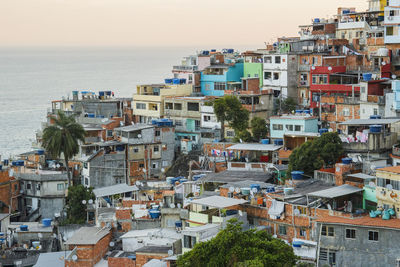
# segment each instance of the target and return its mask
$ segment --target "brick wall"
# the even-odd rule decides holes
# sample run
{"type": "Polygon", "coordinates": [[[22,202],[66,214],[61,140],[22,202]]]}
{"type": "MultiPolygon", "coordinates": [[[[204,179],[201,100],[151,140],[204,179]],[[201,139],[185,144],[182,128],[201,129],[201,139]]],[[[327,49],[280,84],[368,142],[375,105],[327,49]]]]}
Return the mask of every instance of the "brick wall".
{"type": "Polygon", "coordinates": [[[125,220],[130,219],[132,218],[131,214],[131,210],[130,208],[127,208],[123,209],[116,209],[116,216],[117,220],[125,220]]]}
{"type": "Polygon", "coordinates": [[[149,208],[150,203],[154,203],[158,204],[161,202],[156,200],[152,201],[148,201],[136,200],[122,200],[122,204],[124,208],[130,208],[133,206],[131,205],[142,204],[146,204],[149,208]]]}
{"type": "Polygon", "coordinates": [[[109,257],[108,260],[108,267],[136,267],[136,262],[133,260],[128,258],[120,257],[109,257]]]}
{"type": "Polygon", "coordinates": [[[140,267],[144,265],[146,263],[152,259],[159,259],[159,260],[163,258],[168,257],[168,254],[151,254],[137,253],[136,256],[136,267],[140,267]]]}
{"type": "Polygon", "coordinates": [[[12,211],[14,211],[18,210],[18,202],[19,192],[20,188],[19,181],[14,178],[9,176],[9,172],[6,170],[2,171],[0,171],[0,201],[4,203],[7,207],[0,208],[0,212],[3,213],[8,213],[9,211],[10,200],[11,194],[10,196],[10,191],[11,189],[12,199],[12,211]]]}

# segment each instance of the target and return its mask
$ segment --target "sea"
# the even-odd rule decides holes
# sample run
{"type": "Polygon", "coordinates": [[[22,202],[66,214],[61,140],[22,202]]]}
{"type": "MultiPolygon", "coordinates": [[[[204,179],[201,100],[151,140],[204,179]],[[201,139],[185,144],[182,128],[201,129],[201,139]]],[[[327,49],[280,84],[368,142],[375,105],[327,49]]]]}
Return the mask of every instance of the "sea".
{"type": "MultiPolygon", "coordinates": [[[[35,140],[36,131],[41,129],[42,122],[46,121],[47,110],[51,107],[51,101],[71,96],[73,90],[89,90],[96,91],[109,90],[114,92],[116,97],[132,97],[137,84],[162,82],[166,78],[172,77],[171,72],[173,65],[179,65],[184,56],[194,54],[203,48],[195,47],[29,47],[20,47],[16,48],[2,47],[0,51],[0,153],[1,159],[11,158],[19,154],[32,150],[32,144],[35,140]]],[[[242,51],[255,47],[243,46],[234,48],[242,51]]],[[[218,49],[223,47],[214,47],[218,49]]]]}

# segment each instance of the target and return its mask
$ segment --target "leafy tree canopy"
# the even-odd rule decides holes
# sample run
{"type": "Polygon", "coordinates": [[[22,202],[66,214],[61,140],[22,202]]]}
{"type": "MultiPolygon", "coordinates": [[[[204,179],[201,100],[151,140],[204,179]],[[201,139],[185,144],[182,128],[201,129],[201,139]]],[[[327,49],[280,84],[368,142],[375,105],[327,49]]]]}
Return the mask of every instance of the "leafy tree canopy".
{"type": "Polygon", "coordinates": [[[237,266],[235,267],[246,266],[258,267],[265,266],[294,266],[296,262],[297,258],[291,247],[281,240],[274,238],[264,230],[258,231],[254,229],[243,231],[242,226],[236,219],[231,219],[226,228],[220,231],[216,237],[208,241],[197,243],[192,250],[179,257],[176,265],[180,267],[188,266],[192,267],[215,266],[237,266]]]}
{"type": "Polygon", "coordinates": [[[342,143],[338,134],[338,133],[329,132],[323,134],[315,140],[306,142],[299,147],[295,149],[292,153],[289,158],[289,173],[294,170],[303,171],[307,174],[312,174],[314,170],[319,169],[323,166],[330,166],[334,165],[337,160],[342,156],[344,151],[342,145],[342,143]]]}
{"type": "Polygon", "coordinates": [[[67,220],[66,220],[68,224],[80,224],[85,223],[87,214],[86,211],[87,206],[81,202],[84,200],[95,199],[95,195],[92,191],[92,188],[87,188],[82,185],[76,185],[68,188],[68,195],[66,200],[67,208],[67,220]]]}
{"type": "Polygon", "coordinates": [[[267,137],[268,132],[268,128],[266,126],[266,120],[262,118],[258,117],[254,117],[250,122],[252,134],[253,134],[253,138],[255,141],[259,141],[260,140],[267,137]]]}
{"type": "Polygon", "coordinates": [[[295,111],[297,105],[296,101],[292,98],[289,97],[283,100],[279,100],[279,99],[276,101],[277,105],[276,109],[276,113],[290,113],[294,111],[295,111]]]}

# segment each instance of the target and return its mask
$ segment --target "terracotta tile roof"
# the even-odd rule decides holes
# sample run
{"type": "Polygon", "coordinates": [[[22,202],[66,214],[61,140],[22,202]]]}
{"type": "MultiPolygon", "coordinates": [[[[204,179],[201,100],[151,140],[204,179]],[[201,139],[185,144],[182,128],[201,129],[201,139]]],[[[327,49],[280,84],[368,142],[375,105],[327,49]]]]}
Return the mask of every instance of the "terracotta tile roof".
{"type": "Polygon", "coordinates": [[[164,192],[163,190],[163,195],[166,196],[171,196],[175,194],[175,191],[173,190],[165,190],[164,192]]]}
{"type": "Polygon", "coordinates": [[[355,218],[346,218],[334,216],[321,216],[315,221],[326,223],[339,224],[352,225],[367,226],[374,227],[389,228],[393,228],[400,229],[400,219],[396,219],[384,220],[380,218],[372,218],[368,216],[359,217],[355,218]]]}
{"type": "Polygon", "coordinates": [[[399,173],[400,175],[400,166],[392,166],[394,167],[390,167],[378,168],[377,171],[383,171],[395,173],[399,173]]]}

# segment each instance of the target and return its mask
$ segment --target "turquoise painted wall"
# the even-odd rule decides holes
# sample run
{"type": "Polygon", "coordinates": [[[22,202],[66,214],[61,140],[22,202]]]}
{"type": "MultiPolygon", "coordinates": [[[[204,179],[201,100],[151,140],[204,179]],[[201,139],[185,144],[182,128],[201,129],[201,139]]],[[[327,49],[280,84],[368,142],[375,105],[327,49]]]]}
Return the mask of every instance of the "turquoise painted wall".
{"type": "Polygon", "coordinates": [[[363,194],[363,209],[367,209],[368,207],[366,205],[366,200],[376,203],[377,203],[376,193],[376,189],[375,187],[371,187],[368,185],[366,185],[362,188],[364,189],[363,194]]]}
{"type": "Polygon", "coordinates": [[[259,77],[260,83],[260,89],[263,85],[263,63],[244,63],[244,68],[243,77],[259,77]]]}
{"type": "Polygon", "coordinates": [[[229,68],[223,75],[205,75],[201,73],[200,83],[201,87],[201,91],[203,95],[208,96],[224,96],[224,91],[222,90],[214,90],[214,83],[217,82],[223,82],[225,83],[225,87],[227,87],[227,83],[229,80],[229,82],[233,81],[240,82],[242,77],[243,77],[243,63],[237,63],[233,66],[229,68]]]}
{"type": "Polygon", "coordinates": [[[298,132],[303,132],[318,133],[318,119],[316,118],[310,119],[304,120],[306,119],[297,118],[299,119],[293,118],[280,118],[276,117],[278,118],[270,118],[270,134],[271,138],[283,138],[285,132],[296,132],[295,127],[296,125],[300,125],[302,130],[298,132]],[[273,124],[282,125],[282,130],[274,130],[273,124]],[[293,125],[293,129],[292,131],[286,127],[288,125],[293,125]]]}

